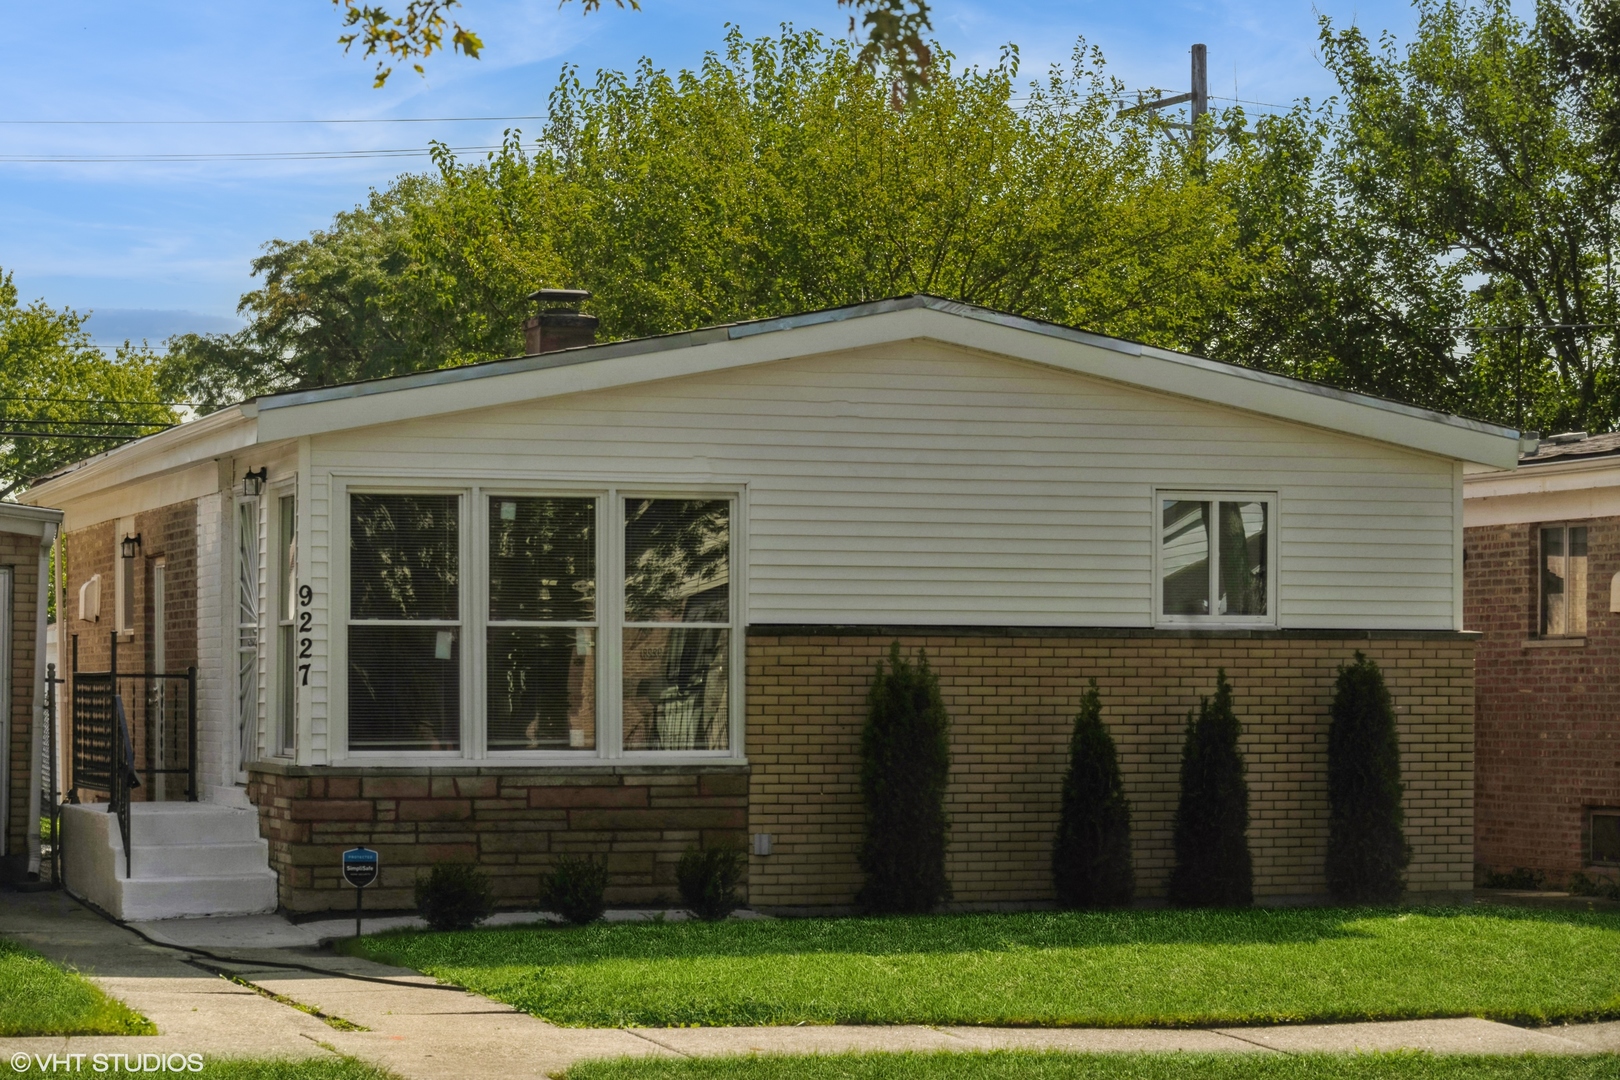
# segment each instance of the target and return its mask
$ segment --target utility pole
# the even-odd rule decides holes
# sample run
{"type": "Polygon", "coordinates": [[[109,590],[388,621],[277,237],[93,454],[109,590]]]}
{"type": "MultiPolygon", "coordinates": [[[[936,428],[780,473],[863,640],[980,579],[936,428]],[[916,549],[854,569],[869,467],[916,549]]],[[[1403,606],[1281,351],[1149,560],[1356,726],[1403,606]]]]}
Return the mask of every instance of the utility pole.
{"type": "Polygon", "coordinates": [[[1167,127],[1192,132],[1198,120],[1208,112],[1207,66],[1207,45],[1200,43],[1191,46],[1191,88],[1189,92],[1144,103],[1121,110],[1119,116],[1171,107],[1182,104],[1190,104],[1192,124],[1167,122],[1167,127]]]}

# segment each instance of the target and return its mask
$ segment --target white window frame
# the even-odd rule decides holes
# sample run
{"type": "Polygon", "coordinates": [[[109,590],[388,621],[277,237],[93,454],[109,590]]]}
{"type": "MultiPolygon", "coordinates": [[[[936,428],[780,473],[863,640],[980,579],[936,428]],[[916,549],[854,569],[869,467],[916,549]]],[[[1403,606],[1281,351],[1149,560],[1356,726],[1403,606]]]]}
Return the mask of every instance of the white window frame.
{"type": "Polygon", "coordinates": [[[1591,586],[1591,519],[1546,521],[1536,524],[1534,538],[1536,578],[1534,624],[1536,637],[1547,640],[1584,640],[1590,632],[1591,616],[1590,604],[1591,586]],[[1581,602],[1584,629],[1577,633],[1550,633],[1543,629],[1546,595],[1544,591],[1546,571],[1543,531],[1555,528],[1563,529],[1564,567],[1563,579],[1567,590],[1569,586],[1569,530],[1576,528],[1587,530],[1587,574],[1581,602]]]}
{"type": "Polygon", "coordinates": [[[681,485],[653,482],[606,483],[568,480],[534,480],[491,477],[401,479],[397,475],[335,474],[331,475],[330,580],[329,725],[331,762],[362,766],[405,766],[477,761],[489,764],[586,767],[612,761],[657,764],[746,762],[744,742],[746,633],[745,620],[746,485],[681,485]],[[460,496],[461,751],[350,751],[348,739],[348,629],[350,625],[350,494],[452,494],[460,496]],[[597,501],[597,615],[596,624],[597,734],[595,750],[487,750],[486,654],[488,626],[488,500],[503,495],[522,497],[594,497],[597,501]],[[622,743],[623,540],[625,499],[726,499],[730,501],[729,748],[709,751],[623,751],[622,743]]]}
{"type": "MultiPolygon", "coordinates": [[[[1279,624],[1278,600],[1279,494],[1274,491],[1213,490],[1177,488],[1154,488],[1152,499],[1151,536],[1153,569],[1152,624],[1157,627],[1242,628],[1276,628],[1279,624]],[[1263,616],[1245,616],[1214,613],[1202,615],[1164,615],[1163,518],[1163,505],[1166,499],[1207,503],[1232,502],[1264,503],[1267,507],[1267,614],[1263,616]]],[[[1219,541],[1218,529],[1211,529],[1211,544],[1208,557],[1211,603],[1218,599],[1219,541]]]]}

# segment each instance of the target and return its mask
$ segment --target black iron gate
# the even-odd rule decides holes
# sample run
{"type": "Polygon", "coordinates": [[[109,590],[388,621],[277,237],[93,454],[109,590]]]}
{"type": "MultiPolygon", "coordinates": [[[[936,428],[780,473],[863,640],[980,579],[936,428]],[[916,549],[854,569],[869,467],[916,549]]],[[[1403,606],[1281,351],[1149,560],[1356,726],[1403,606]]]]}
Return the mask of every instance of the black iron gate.
{"type": "Polygon", "coordinates": [[[198,800],[197,764],[196,670],[194,666],[181,673],[119,671],[117,632],[109,634],[109,668],[105,671],[80,671],[77,634],[73,636],[71,686],[71,787],[109,795],[109,810],[117,814],[126,860],[126,877],[131,876],[130,805],[138,790],[140,801],[198,800]]]}

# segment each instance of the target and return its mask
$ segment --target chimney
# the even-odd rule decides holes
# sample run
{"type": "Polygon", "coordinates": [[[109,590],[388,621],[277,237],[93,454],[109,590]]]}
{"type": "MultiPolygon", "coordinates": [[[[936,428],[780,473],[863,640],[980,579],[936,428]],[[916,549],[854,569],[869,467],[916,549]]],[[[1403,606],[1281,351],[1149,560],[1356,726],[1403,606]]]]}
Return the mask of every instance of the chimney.
{"type": "Polygon", "coordinates": [[[597,317],[577,311],[578,304],[591,297],[590,291],[570,289],[540,289],[526,298],[539,303],[539,312],[524,322],[525,354],[532,355],[595,344],[598,321],[597,317]]]}

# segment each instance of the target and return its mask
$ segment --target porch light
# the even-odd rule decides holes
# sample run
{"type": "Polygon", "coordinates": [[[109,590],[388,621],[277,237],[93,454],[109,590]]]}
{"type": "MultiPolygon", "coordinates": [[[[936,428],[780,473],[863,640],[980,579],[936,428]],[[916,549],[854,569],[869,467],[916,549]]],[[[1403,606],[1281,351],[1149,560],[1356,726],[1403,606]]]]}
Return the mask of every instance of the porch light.
{"type": "Polygon", "coordinates": [[[244,497],[256,497],[261,495],[267,478],[267,467],[261,467],[257,470],[249,470],[244,474],[242,490],[244,497]]]}
{"type": "Polygon", "coordinates": [[[126,535],[120,543],[121,556],[126,559],[133,559],[137,556],[142,545],[141,534],[138,533],[132,536],[126,535]]]}

